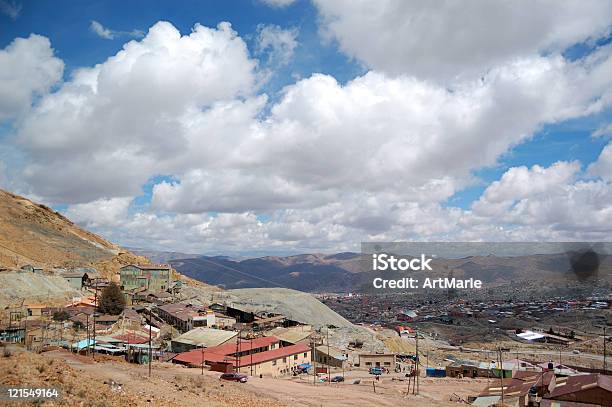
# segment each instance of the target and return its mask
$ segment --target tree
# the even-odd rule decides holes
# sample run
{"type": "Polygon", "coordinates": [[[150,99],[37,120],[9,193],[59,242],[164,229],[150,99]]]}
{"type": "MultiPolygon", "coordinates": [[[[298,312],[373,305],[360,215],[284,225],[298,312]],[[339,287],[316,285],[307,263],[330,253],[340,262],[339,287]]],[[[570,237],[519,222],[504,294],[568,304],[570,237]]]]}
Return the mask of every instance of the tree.
{"type": "Polygon", "coordinates": [[[53,316],[53,320],[59,322],[68,320],[70,318],[70,314],[67,311],[63,310],[62,311],[58,311],[54,312],[53,316]]]}
{"type": "Polygon", "coordinates": [[[107,287],[103,289],[99,299],[98,311],[105,314],[115,315],[119,315],[123,311],[125,307],[125,299],[123,294],[119,286],[116,283],[112,282],[107,287]]]}

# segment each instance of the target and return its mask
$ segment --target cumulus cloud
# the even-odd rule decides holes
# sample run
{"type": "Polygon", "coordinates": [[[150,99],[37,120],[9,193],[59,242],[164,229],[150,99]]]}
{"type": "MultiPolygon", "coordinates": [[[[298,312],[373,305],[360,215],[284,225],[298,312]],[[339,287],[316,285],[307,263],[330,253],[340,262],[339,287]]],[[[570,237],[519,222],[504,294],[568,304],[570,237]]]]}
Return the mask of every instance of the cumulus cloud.
{"type": "Polygon", "coordinates": [[[120,31],[112,30],[104,26],[100,23],[98,21],[92,20],[90,24],[90,30],[101,38],[111,40],[119,37],[126,36],[132,37],[139,38],[144,36],[144,32],[139,30],[125,31],[120,31]]]}
{"type": "Polygon", "coordinates": [[[612,142],[606,145],[600,154],[597,161],[591,164],[588,169],[591,174],[602,178],[607,180],[612,181],[612,142]]]}
{"type": "Polygon", "coordinates": [[[485,0],[465,2],[415,2],[399,0],[383,0],[374,2],[366,0],[313,0],[322,18],[321,29],[324,35],[337,41],[341,50],[349,56],[355,58],[371,68],[393,74],[405,73],[421,77],[445,80],[468,76],[480,76],[495,66],[530,56],[558,51],[576,43],[608,35],[612,19],[612,3],[598,0],[559,3],[553,0],[541,0],[529,3],[528,8],[524,2],[492,2],[485,0]]]}
{"type": "Polygon", "coordinates": [[[121,197],[123,198],[99,199],[88,203],[72,205],[64,212],[71,220],[88,228],[117,227],[125,220],[128,214],[128,209],[132,199],[128,197],[121,197]]]}
{"type": "Polygon", "coordinates": [[[160,22],[153,26],[142,40],[128,42],[120,52],[95,67],[78,70],[58,91],[46,96],[23,122],[17,140],[35,159],[24,169],[24,177],[42,194],[61,202],[86,202],[96,198],[136,195],[146,180],[154,174],[172,172],[177,156],[190,152],[189,137],[204,150],[212,128],[201,122],[207,117],[218,118],[220,112],[228,112],[223,125],[231,127],[231,110],[249,110],[234,98],[250,95],[253,89],[255,61],[249,59],[247,47],[226,22],[214,29],[196,25],[190,35],[182,36],[170,23],[160,22]]]}
{"type": "Polygon", "coordinates": [[[296,28],[288,29],[284,29],[276,25],[260,25],[257,30],[256,52],[261,55],[266,53],[268,65],[274,66],[285,65],[290,61],[298,44],[297,39],[298,31],[296,28]]]}
{"type": "Polygon", "coordinates": [[[593,180],[575,179],[579,172],[579,164],[575,162],[558,162],[547,168],[535,166],[529,169],[525,167],[510,168],[502,177],[500,181],[496,181],[487,188],[479,200],[473,204],[473,211],[467,214],[465,221],[469,224],[488,224],[493,218],[498,225],[510,225],[520,231],[522,227],[533,235],[533,231],[539,229],[546,232],[550,238],[559,237],[579,239],[603,239],[612,227],[612,189],[609,182],[601,179],[593,180]]]}
{"type": "Polygon", "coordinates": [[[153,26],[142,40],[133,40],[101,64],[78,70],[57,91],[43,96],[17,127],[17,144],[28,156],[22,177],[35,192],[51,201],[71,204],[65,213],[80,223],[101,230],[114,241],[141,247],[165,247],[193,251],[218,250],[237,251],[245,247],[293,250],[356,250],[361,240],[454,239],[517,239],[568,236],[592,237],[612,228],[609,219],[610,185],[603,177],[604,165],[588,171],[597,178],[585,178],[579,162],[560,162],[548,167],[535,166],[511,168],[468,210],[445,207],[445,201],[474,181],[473,171],[496,164],[499,157],[527,139],[544,125],[593,114],[609,107],[612,101],[612,45],[602,46],[586,58],[571,61],[556,53],[525,56],[498,63],[476,78],[466,78],[450,85],[411,76],[373,70],[343,84],[330,75],[315,74],[286,87],[275,103],[256,91],[259,68],[242,39],[224,22],[214,29],[196,25],[190,35],[181,35],[172,24],[161,22],[153,26]],[[141,194],[144,183],[159,175],[171,175],[172,180],[153,185],[151,208],[131,215],[128,210],[131,199],[141,194]],[[590,232],[585,225],[598,222],[590,232]]]}
{"type": "Polygon", "coordinates": [[[63,74],[64,62],[55,56],[49,40],[45,37],[33,34],[26,38],[17,38],[4,49],[0,50],[0,122],[24,114],[31,106],[36,97],[46,94],[50,88],[61,80],[63,74]]]}

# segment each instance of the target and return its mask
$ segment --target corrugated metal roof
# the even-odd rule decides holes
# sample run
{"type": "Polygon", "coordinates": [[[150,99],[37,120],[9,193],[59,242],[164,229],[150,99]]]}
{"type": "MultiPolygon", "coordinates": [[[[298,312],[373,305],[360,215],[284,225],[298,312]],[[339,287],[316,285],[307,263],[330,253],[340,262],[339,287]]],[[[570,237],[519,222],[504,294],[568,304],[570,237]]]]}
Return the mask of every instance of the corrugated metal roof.
{"type": "Polygon", "coordinates": [[[209,347],[218,346],[230,340],[238,335],[238,332],[215,329],[211,328],[199,327],[191,330],[183,334],[176,338],[172,339],[172,341],[191,345],[209,347]]]}

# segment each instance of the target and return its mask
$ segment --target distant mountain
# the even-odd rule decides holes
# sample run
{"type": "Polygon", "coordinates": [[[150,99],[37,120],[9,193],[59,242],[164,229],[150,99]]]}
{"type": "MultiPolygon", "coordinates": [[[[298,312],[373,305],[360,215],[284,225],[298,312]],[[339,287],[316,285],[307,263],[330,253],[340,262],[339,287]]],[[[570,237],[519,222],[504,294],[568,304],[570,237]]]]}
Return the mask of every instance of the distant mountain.
{"type": "MultiPolygon", "coordinates": [[[[355,291],[371,284],[374,275],[361,269],[361,258],[359,253],[339,253],[330,255],[318,254],[306,254],[283,257],[269,256],[239,261],[221,257],[208,257],[204,256],[174,260],[170,262],[180,273],[198,280],[230,289],[239,288],[268,287],[284,287],[313,292],[342,292],[355,291]]],[[[503,283],[529,281],[541,281],[550,285],[564,285],[586,277],[578,274],[572,269],[572,257],[566,253],[506,257],[490,256],[472,256],[456,259],[436,259],[436,265],[433,272],[405,273],[385,273],[386,278],[397,278],[411,276],[416,278],[435,277],[475,278],[487,283],[503,283]]],[[[612,256],[604,255],[598,259],[599,270],[592,276],[610,282],[612,278],[612,256]]]]}
{"type": "Polygon", "coordinates": [[[284,287],[313,292],[322,291],[334,291],[343,290],[360,284],[362,279],[359,266],[360,254],[356,253],[344,253],[340,255],[308,254],[283,257],[271,256],[243,260],[239,261],[221,257],[210,257],[204,256],[170,261],[173,267],[183,274],[197,280],[227,288],[284,287]]]}

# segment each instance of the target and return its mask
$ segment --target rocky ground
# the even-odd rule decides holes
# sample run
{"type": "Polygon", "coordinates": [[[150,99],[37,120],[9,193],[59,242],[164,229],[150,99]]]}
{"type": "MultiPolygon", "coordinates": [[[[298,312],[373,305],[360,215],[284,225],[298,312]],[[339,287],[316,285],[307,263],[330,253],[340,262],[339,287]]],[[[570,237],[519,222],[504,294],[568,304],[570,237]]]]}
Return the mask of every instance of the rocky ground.
{"type": "MultiPolygon", "coordinates": [[[[401,374],[386,374],[378,381],[362,370],[346,371],[346,382],[337,384],[313,383],[312,376],[290,377],[279,379],[252,377],[247,384],[223,382],[218,379],[219,373],[187,368],[167,363],[153,363],[152,377],[148,377],[147,366],[132,365],[114,357],[98,357],[95,362],[89,357],[78,356],[63,350],[58,350],[35,354],[13,347],[5,355],[0,351],[0,386],[43,387],[57,387],[62,395],[59,399],[29,405],[58,406],[200,406],[340,406],[373,405],[390,407],[400,405],[415,406],[452,406],[469,395],[478,393],[486,384],[486,379],[437,379],[421,378],[420,395],[407,394],[408,383],[401,374]]],[[[21,401],[6,405],[27,406],[21,401]]]]}

